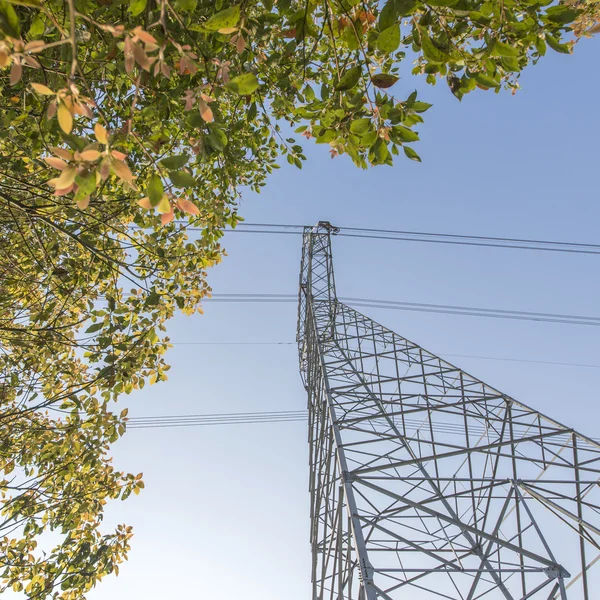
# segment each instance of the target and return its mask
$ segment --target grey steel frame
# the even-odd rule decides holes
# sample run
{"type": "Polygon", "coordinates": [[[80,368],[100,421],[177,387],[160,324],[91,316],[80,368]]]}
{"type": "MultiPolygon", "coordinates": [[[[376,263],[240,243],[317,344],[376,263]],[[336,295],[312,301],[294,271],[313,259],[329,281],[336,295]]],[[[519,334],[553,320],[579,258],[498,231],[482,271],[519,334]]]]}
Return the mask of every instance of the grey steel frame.
{"type": "Polygon", "coordinates": [[[304,232],[300,284],[298,332],[301,376],[308,393],[309,423],[312,572],[312,600],[430,600],[437,597],[452,600],[597,600],[600,596],[600,538],[600,445],[502,393],[343,304],[336,299],[330,235],[337,231],[328,223],[320,223],[304,232]]]}

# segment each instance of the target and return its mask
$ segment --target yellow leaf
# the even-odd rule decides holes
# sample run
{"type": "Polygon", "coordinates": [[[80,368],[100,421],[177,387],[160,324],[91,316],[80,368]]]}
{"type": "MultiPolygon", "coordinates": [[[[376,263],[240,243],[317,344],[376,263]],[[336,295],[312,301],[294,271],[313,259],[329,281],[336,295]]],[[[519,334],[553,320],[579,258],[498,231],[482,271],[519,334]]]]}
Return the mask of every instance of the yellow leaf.
{"type": "Polygon", "coordinates": [[[116,150],[112,150],[111,153],[112,156],[117,159],[123,161],[126,159],[127,155],[121,152],[116,150]]]}
{"type": "Polygon", "coordinates": [[[71,183],[68,187],[64,188],[57,188],[53,195],[59,197],[64,196],[68,194],[73,191],[75,184],[71,183]]]}
{"type": "Polygon", "coordinates": [[[77,170],[74,166],[70,166],[63,170],[60,176],[56,181],[55,186],[57,190],[68,188],[74,181],[77,174],[77,170]]]}
{"type": "Polygon", "coordinates": [[[55,91],[54,93],[50,88],[43,84],[39,83],[31,83],[31,87],[38,93],[44,95],[55,95],[55,91]]]}
{"type": "Polygon", "coordinates": [[[78,200],[77,203],[78,208],[82,210],[86,209],[88,207],[90,200],[90,196],[87,196],[83,198],[78,200]]]}
{"type": "Polygon", "coordinates": [[[225,34],[225,35],[237,32],[239,28],[235,27],[225,27],[227,28],[222,28],[218,30],[218,33],[225,34]]]}
{"type": "Polygon", "coordinates": [[[96,123],[94,126],[94,130],[95,136],[98,141],[103,144],[107,144],[108,142],[108,136],[107,131],[100,123],[96,123]]]}
{"type": "Polygon", "coordinates": [[[96,150],[91,149],[93,150],[86,150],[82,151],[79,155],[82,160],[87,161],[92,161],[96,160],[100,157],[100,153],[96,150]]]}
{"type": "Polygon", "coordinates": [[[60,126],[64,133],[69,134],[71,133],[73,126],[73,119],[72,115],[70,111],[65,104],[61,102],[58,107],[58,121],[60,126]]]}
{"type": "Polygon", "coordinates": [[[164,214],[172,212],[171,204],[170,203],[167,195],[165,193],[161,199],[156,208],[160,214],[164,214]]]}
{"type": "Polygon", "coordinates": [[[66,162],[59,158],[53,157],[45,157],[43,160],[49,165],[52,167],[62,171],[68,167],[68,166],[66,162]]]}
{"type": "Polygon", "coordinates": [[[114,174],[122,180],[128,182],[133,182],[133,176],[129,168],[125,162],[117,160],[113,160],[111,164],[111,169],[114,174]]]}

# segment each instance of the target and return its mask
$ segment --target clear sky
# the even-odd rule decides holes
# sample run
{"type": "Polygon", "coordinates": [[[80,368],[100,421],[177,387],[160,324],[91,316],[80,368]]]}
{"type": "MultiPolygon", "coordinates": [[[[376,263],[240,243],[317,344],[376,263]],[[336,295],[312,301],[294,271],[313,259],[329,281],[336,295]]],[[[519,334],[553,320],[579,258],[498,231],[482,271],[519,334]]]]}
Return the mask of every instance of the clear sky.
{"type": "MultiPolygon", "coordinates": [[[[571,57],[550,52],[539,65],[526,71],[518,95],[476,92],[459,103],[444,86],[420,86],[421,99],[434,103],[420,129],[422,165],[401,159],[395,166],[358,171],[345,156],[330,160],[326,147],[306,143],[308,162],[301,172],[285,164],[271,177],[262,195],[245,194],[240,209],[247,222],[313,224],[322,219],[338,225],[598,243],[600,220],[598,146],[600,140],[598,58],[600,39],[582,42],[571,57]]],[[[130,431],[113,449],[117,468],[145,474],[146,490],[138,497],[108,506],[106,525],[125,522],[135,527],[131,557],[118,578],[108,578],[89,596],[94,600],[193,598],[228,600],[307,600],[310,594],[307,431],[304,423],[269,424],[130,431]]],[[[599,256],[340,238],[333,240],[338,294],[349,296],[600,316],[599,256]]],[[[211,345],[206,342],[294,342],[297,310],[294,304],[206,304],[205,316],[176,317],[168,330],[173,342],[201,342],[206,345],[176,345],[170,352],[170,381],[146,389],[126,400],[131,416],[305,409],[295,345],[211,345]]],[[[597,379],[600,368],[519,362],[527,360],[600,365],[600,328],[363,308],[362,312],[533,407],[593,437],[600,437],[597,379]],[[491,360],[477,357],[500,357],[520,360],[491,360]]],[[[296,293],[301,237],[230,233],[224,238],[229,257],[209,274],[215,293],[296,293]]],[[[400,97],[416,85],[409,76],[397,83],[400,97]]]]}

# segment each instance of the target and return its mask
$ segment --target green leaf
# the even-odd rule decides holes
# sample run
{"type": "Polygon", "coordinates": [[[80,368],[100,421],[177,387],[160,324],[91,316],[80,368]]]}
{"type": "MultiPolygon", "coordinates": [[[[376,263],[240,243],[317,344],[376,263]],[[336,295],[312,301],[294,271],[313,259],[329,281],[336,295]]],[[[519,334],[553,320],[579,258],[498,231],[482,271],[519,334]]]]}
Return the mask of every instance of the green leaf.
{"type": "Polygon", "coordinates": [[[203,24],[204,28],[212,31],[216,31],[227,28],[235,27],[239,23],[240,17],[240,5],[236,5],[223,10],[210,17],[207,22],[203,24]]]}
{"type": "Polygon", "coordinates": [[[421,39],[421,47],[425,58],[432,63],[439,64],[446,63],[450,59],[449,55],[435,46],[425,30],[421,28],[419,28],[421,39]]]}
{"type": "Polygon", "coordinates": [[[32,21],[27,35],[31,39],[38,38],[42,36],[45,30],[45,23],[41,13],[38,13],[32,21]]]}
{"type": "Polygon", "coordinates": [[[403,146],[403,151],[404,149],[405,155],[410,159],[418,162],[422,162],[420,157],[411,147],[407,146],[403,146]]]}
{"type": "Polygon", "coordinates": [[[159,175],[154,174],[149,178],[146,189],[146,194],[149,199],[151,205],[154,207],[158,205],[164,193],[164,189],[162,181],[159,175]]]}
{"type": "Polygon", "coordinates": [[[413,103],[411,107],[415,112],[419,113],[426,112],[430,107],[431,109],[432,104],[424,102],[418,101],[417,101],[413,103]]]}
{"type": "Polygon", "coordinates": [[[169,177],[171,181],[176,187],[181,188],[185,188],[197,186],[195,178],[192,175],[185,171],[173,171],[169,173],[169,177]]]}
{"type": "Polygon", "coordinates": [[[253,93],[258,88],[259,84],[255,74],[251,73],[245,73],[232,78],[226,85],[226,87],[233,92],[240,95],[248,95],[253,93]]]}
{"type": "Polygon", "coordinates": [[[395,0],[395,7],[398,15],[401,17],[409,15],[415,8],[417,4],[415,0],[395,0]]]}
{"type": "Polygon", "coordinates": [[[9,3],[14,5],[18,5],[36,8],[40,8],[41,6],[41,0],[5,0],[9,3]]]}
{"type": "Polygon", "coordinates": [[[316,138],[315,142],[319,144],[324,143],[328,143],[335,139],[336,135],[336,131],[332,129],[327,129],[316,138]]]}
{"type": "Polygon", "coordinates": [[[555,37],[549,33],[546,33],[545,36],[547,44],[555,51],[561,53],[570,54],[571,51],[569,45],[565,44],[559,42],[556,37],[555,37]]]}
{"type": "Polygon", "coordinates": [[[188,155],[175,155],[168,157],[164,158],[159,161],[161,165],[170,170],[181,169],[186,164],[189,159],[188,155]]]}
{"type": "Polygon", "coordinates": [[[450,7],[455,5],[458,1],[459,0],[427,0],[427,4],[431,6],[440,7],[450,7]]]}
{"type": "Polygon", "coordinates": [[[75,182],[78,186],[78,190],[74,197],[76,201],[90,195],[95,191],[96,187],[96,175],[95,171],[88,171],[80,174],[75,177],[75,182]]]}
{"type": "Polygon", "coordinates": [[[226,135],[223,130],[217,127],[212,127],[210,134],[206,138],[206,140],[211,147],[216,150],[221,151],[224,149],[228,142],[228,139],[226,135]]]}
{"type": "Polygon", "coordinates": [[[535,41],[535,45],[536,49],[541,56],[545,56],[547,48],[546,42],[542,38],[538,37],[535,41]]]}
{"type": "Polygon", "coordinates": [[[93,333],[99,331],[103,326],[103,322],[99,322],[92,325],[84,332],[87,333],[93,333]]]}
{"type": "Polygon", "coordinates": [[[368,118],[363,118],[353,121],[350,125],[350,131],[355,134],[359,135],[363,135],[368,132],[371,127],[371,120],[368,118]]]}
{"type": "Polygon", "coordinates": [[[339,83],[336,85],[336,89],[342,91],[351,89],[357,84],[360,79],[362,72],[362,70],[360,66],[349,68],[340,79],[339,83]]]}
{"type": "Polygon", "coordinates": [[[518,57],[520,53],[519,52],[518,48],[514,47],[509,44],[496,40],[493,45],[492,54],[493,56],[514,57],[518,57]]]}
{"type": "Polygon", "coordinates": [[[341,38],[341,40],[346,43],[349,50],[356,50],[360,47],[359,40],[356,35],[362,36],[362,31],[359,27],[356,31],[353,26],[349,26],[344,29],[341,38]]]}
{"type": "Polygon", "coordinates": [[[409,143],[414,142],[419,140],[418,134],[410,129],[401,125],[395,125],[390,131],[390,136],[393,140],[398,142],[409,143]]]}
{"type": "Polygon", "coordinates": [[[19,19],[13,7],[5,0],[0,0],[0,31],[6,35],[15,38],[19,38],[21,29],[19,19]]]}
{"type": "Polygon", "coordinates": [[[389,156],[389,152],[386,144],[383,139],[378,138],[369,150],[369,158],[370,162],[374,165],[379,164],[384,164],[388,160],[389,156]]]}
{"type": "Polygon", "coordinates": [[[371,79],[373,84],[377,87],[382,89],[386,89],[390,87],[396,83],[400,78],[396,76],[391,74],[385,74],[382,73],[374,75],[371,79]]]}
{"type": "Polygon", "coordinates": [[[501,63],[505,70],[512,72],[520,72],[521,70],[518,59],[513,57],[501,57],[501,63]]]}
{"type": "Polygon", "coordinates": [[[190,12],[194,11],[197,7],[198,0],[176,0],[176,4],[177,8],[184,12],[190,12]]]}
{"type": "MultiPolygon", "coordinates": [[[[383,31],[387,29],[396,23],[398,16],[395,0],[388,0],[381,11],[379,16],[378,23],[378,27],[379,31],[383,31]]],[[[347,29],[353,29],[351,26],[347,29]]]]}
{"type": "Polygon", "coordinates": [[[369,147],[374,144],[378,137],[378,135],[377,131],[373,129],[365,134],[362,138],[360,142],[361,147],[369,147]]]}
{"type": "Polygon", "coordinates": [[[577,18],[577,17],[582,11],[564,4],[561,4],[552,6],[546,10],[546,15],[545,20],[558,24],[566,24],[570,23],[577,18]]]}
{"type": "Polygon", "coordinates": [[[479,73],[473,77],[477,84],[485,88],[495,88],[499,86],[500,82],[493,78],[485,74],[479,73]]]}
{"type": "Polygon", "coordinates": [[[376,46],[380,51],[387,53],[393,52],[400,46],[400,26],[395,24],[383,31],[377,39],[376,46]]]}
{"type": "Polygon", "coordinates": [[[128,10],[132,16],[136,16],[142,13],[146,8],[147,4],[147,0],[130,0],[130,4],[128,10]]]}
{"type": "Polygon", "coordinates": [[[145,305],[148,306],[153,306],[157,305],[160,301],[160,296],[156,291],[152,290],[145,300],[145,305]]]}

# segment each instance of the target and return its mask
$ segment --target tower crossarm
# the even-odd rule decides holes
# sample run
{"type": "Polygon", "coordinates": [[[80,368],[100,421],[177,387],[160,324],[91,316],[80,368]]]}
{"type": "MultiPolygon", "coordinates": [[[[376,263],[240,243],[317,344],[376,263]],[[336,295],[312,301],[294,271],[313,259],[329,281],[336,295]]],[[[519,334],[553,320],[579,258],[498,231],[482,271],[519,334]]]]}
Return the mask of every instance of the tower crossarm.
{"type": "Polygon", "coordinates": [[[304,232],[299,295],[298,341],[301,374],[308,396],[313,600],[369,600],[384,599],[517,600],[592,600],[600,586],[600,575],[593,566],[600,561],[600,445],[502,393],[337,300],[330,240],[337,230],[328,223],[320,223],[304,232]]]}

